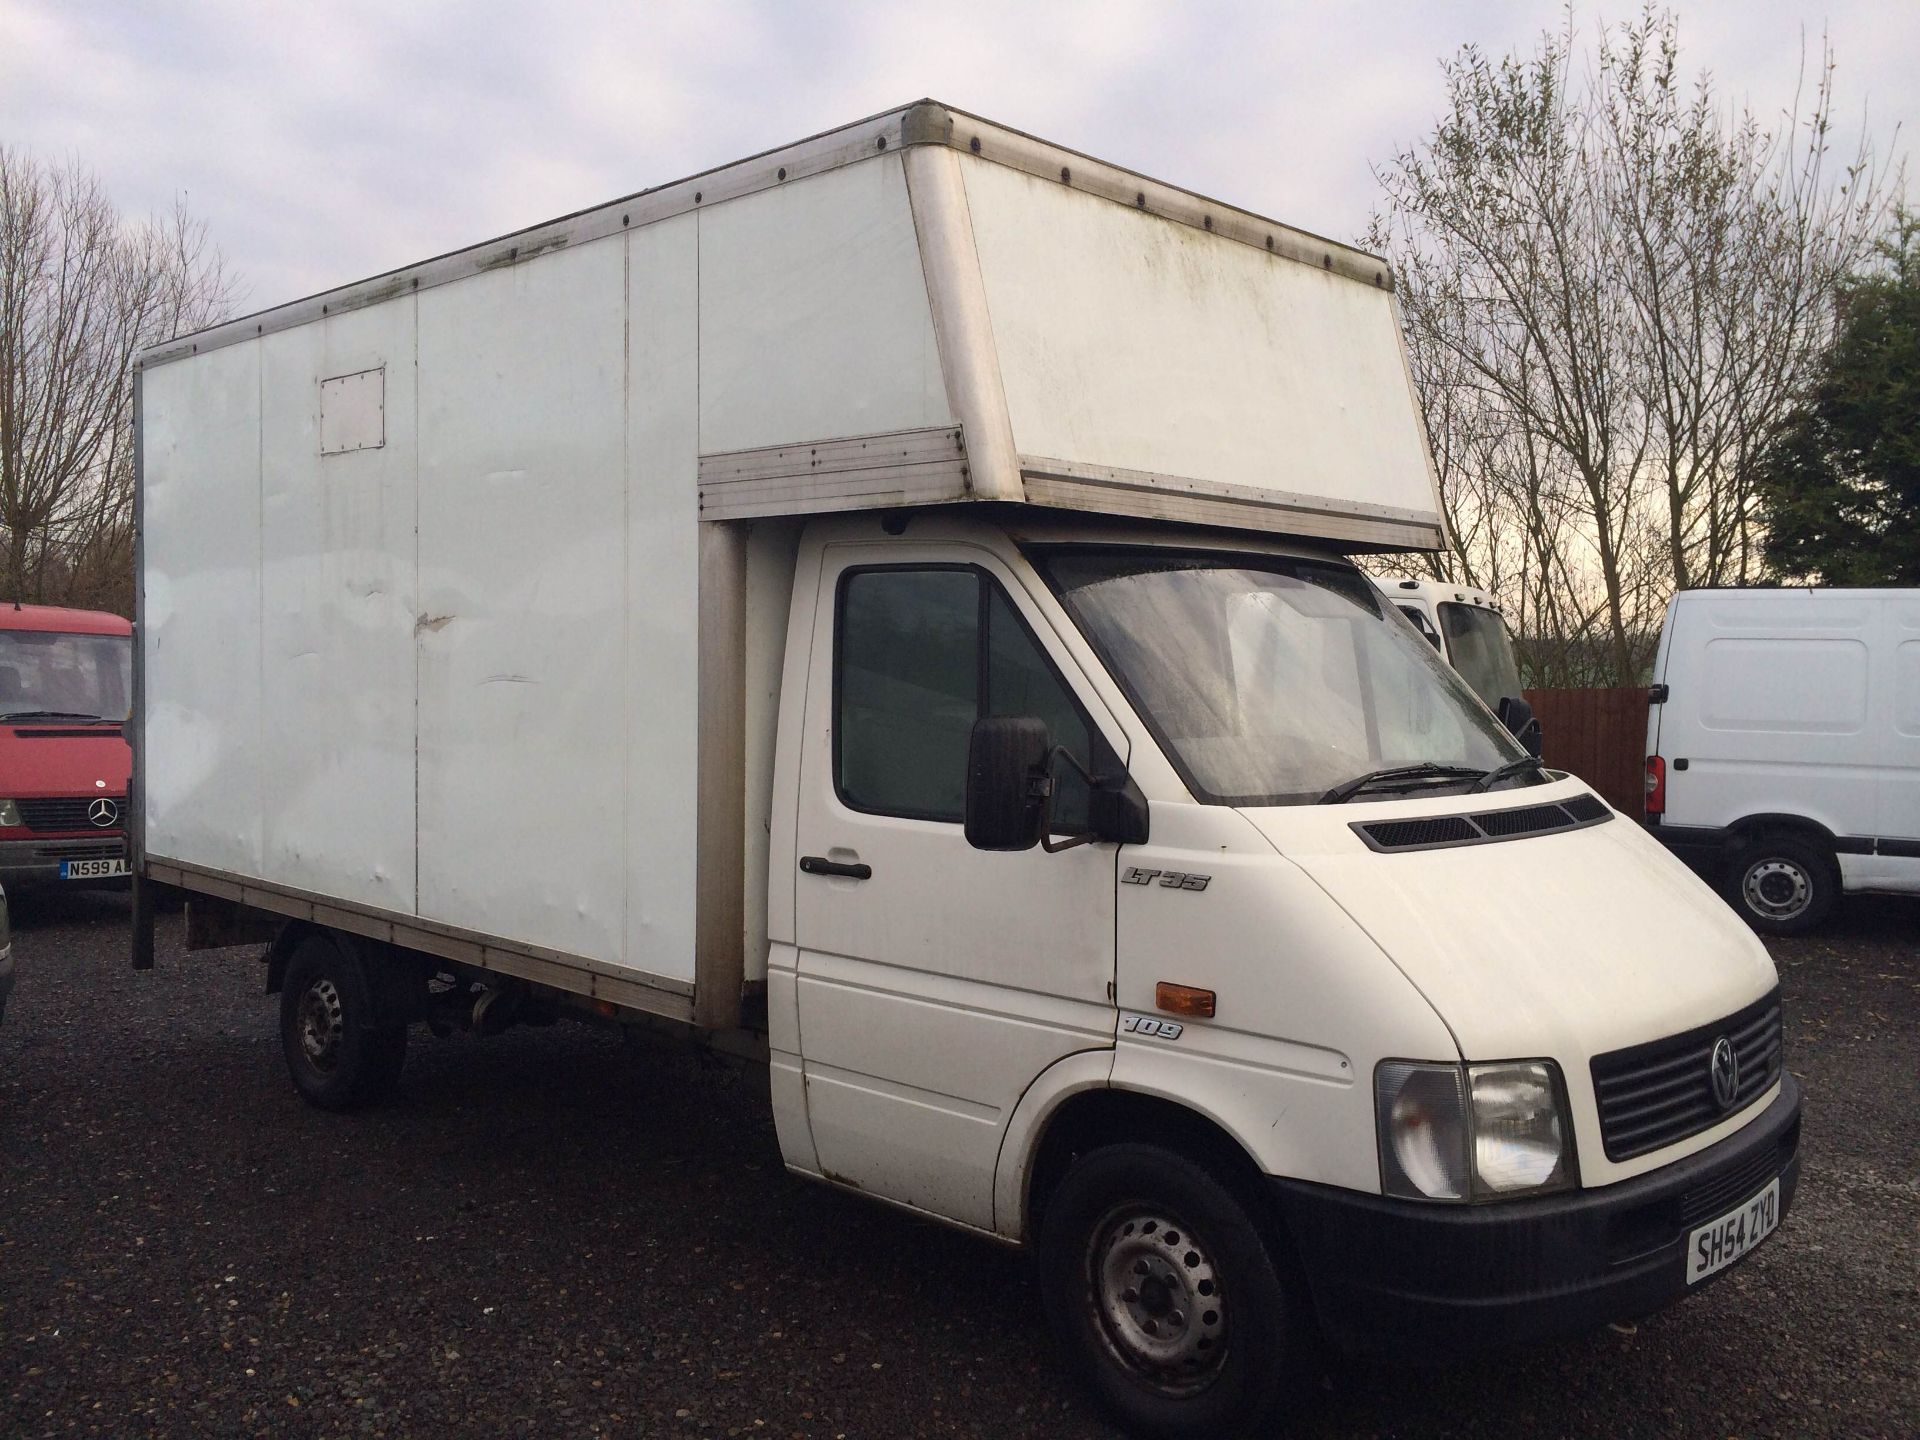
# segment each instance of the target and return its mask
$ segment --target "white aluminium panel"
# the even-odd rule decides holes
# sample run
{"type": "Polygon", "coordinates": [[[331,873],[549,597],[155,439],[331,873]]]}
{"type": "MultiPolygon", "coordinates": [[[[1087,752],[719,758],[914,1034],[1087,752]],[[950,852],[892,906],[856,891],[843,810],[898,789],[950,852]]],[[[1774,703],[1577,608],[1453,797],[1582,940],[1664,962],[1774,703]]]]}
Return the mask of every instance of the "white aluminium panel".
{"type": "Polygon", "coordinates": [[[142,380],[143,460],[146,844],[155,855],[249,875],[261,874],[260,549],[260,341],[250,341],[145,372],[142,380]]]}
{"type": "Polygon", "coordinates": [[[625,620],[627,505],[624,245],[604,242],[556,252],[421,293],[418,299],[419,363],[418,910],[424,917],[602,961],[619,961],[624,936],[625,620]]]}
{"type": "Polygon", "coordinates": [[[696,612],[698,581],[698,326],[697,217],[685,214],[630,233],[627,290],[630,368],[627,389],[631,429],[627,463],[626,580],[628,596],[623,685],[627,711],[624,834],[626,877],[626,962],[645,971],[691,981],[694,976],[697,865],[698,653],[696,612]]]}
{"type": "Polygon", "coordinates": [[[891,152],[863,162],[711,207],[699,213],[700,315],[700,453],[709,454],[795,442],[919,429],[947,424],[951,419],[901,157],[891,152]]]}
{"type": "MultiPolygon", "coordinates": [[[[410,295],[266,336],[262,341],[261,646],[263,877],[298,888],[404,913],[414,910],[416,491],[414,331],[415,297],[410,295]],[[383,397],[380,445],[327,445],[329,380],[343,373],[377,377],[383,397]]],[[[354,387],[363,402],[372,392],[364,380],[354,387]]]]}
{"type": "Polygon", "coordinates": [[[960,159],[1016,447],[1022,455],[1326,498],[1329,510],[1363,503],[1436,517],[1438,504],[1389,292],[1003,166],[961,155],[960,159]]]}

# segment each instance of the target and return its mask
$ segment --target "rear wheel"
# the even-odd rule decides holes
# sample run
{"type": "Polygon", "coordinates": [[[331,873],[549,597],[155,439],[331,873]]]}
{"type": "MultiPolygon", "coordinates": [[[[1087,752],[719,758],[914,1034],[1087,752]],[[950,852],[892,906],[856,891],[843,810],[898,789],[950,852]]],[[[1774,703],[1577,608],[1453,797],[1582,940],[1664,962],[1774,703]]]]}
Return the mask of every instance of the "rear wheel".
{"type": "Polygon", "coordinates": [[[1133,1433],[1164,1437],[1225,1437],[1283,1418],[1312,1375],[1311,1332],[1303,1297],[1289,1289],[1253,1215],[1255,1207],[1192,1160],[1156,1146],[1128,1143],[1096,1150],[1073,1163],[1048,1203],[1038,1243],[1043,1292],[1050,1319],[1077,1368],[1113,1415],[1133,1433]]]}
{"type": "Polygon", "coordinates": [[[281,989],[280,1029],[283,1049],[294,1084],[305,1099],[320,1108],[337,1111],[355,1109],[390,1096],[397,1087],[406,1055],[407,1025],[382,1014],[361,957],[326,935],[311,935],[300,941],[288,962],[281,989]]]}
{"type": "Polygon", "coordinates": [[[1820,924],[1832,909],[1839,889],[1838,867],[1832,855],[1814,842],[1792,835],[1762,835],[1744,844],[1735,857],[1729,876],[1730,898],[1743,917],[1760,934],[1783,936],[1805,933],[1820,924]]]}

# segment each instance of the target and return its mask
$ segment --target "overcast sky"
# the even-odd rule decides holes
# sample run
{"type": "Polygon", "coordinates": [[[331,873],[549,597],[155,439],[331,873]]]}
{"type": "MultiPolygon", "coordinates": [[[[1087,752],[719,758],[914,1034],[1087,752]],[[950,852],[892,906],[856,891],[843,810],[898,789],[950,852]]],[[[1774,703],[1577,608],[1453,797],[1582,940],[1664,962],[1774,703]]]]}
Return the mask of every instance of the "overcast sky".
{"type": "MultiPolygon", "coordinates": [[[[687,174],[926,95],[1318,232],[1350,240],[1363,228],[1376,191],[1370,169],[1430,130],[1443,101],[1439,60],[1469,41],[1496,52],[1532,47],[1540,30],[1561,24],[1559,6],[1540,3],[1327,3],[1121,0],[923,5],[906,0],[829,4],[405,0],[0,0],[0,141],[48,158],[74,156],[98,171],[125,209],[159,209],[184,192],[243,282],[245,310],[280,302],[687,174]]],[[[1920,5],[1910,0],[1689,0],[1679,6],[1684,61],[1769,118],[1791,103],[1805,56],[1810,81],[1824,29],[1836,50],[1840,115],[1854,137],[1863,118],[1882,151],[1903,150],[1920,111],[1920,5]]],[[[1582,25],[1633,12],[1619,4],[1579,10],[1582,25]]]]}

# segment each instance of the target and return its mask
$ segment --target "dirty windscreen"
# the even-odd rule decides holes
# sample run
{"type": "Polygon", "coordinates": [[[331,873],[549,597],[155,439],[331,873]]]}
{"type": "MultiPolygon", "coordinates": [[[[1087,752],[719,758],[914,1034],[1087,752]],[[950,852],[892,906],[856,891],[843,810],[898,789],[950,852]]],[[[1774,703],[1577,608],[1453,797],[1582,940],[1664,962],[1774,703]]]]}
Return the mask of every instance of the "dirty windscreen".
{"type": "Polygon", "coordinates": [[[1498,612],[1485,608],[1446,601],[1437,607],[1452,663],[1489,708],[1496,708],[1501,698],[1522,696],[1522,685],[1506,624],[1498,612]]]}
{"type": "Polygon", "coordinates": [[[1335,564],[1271,557],[1062,549],[1036,558],[1061,599],[1156,733],[1198,797],[1214,803],[1261,805],[1313,802],[1361,773],[1389,766],[1429,763],[1485,772],[1522,754],[1513,740],[1438,655],[1357,571],[1335,564]]]}
{"type": "Polygon", "coordinates": [[[129,715],[131,696],[131,641],[128,636],[0,630],[0,719],[34,713],[121,720],[129,715]]]}

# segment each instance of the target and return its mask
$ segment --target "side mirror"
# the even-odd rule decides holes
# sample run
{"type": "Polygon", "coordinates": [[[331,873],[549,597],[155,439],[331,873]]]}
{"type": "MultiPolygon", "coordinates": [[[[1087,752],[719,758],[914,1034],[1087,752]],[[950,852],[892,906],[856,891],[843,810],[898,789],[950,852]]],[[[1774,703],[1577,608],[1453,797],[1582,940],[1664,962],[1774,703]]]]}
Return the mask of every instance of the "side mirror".
{"type": "Polygon", "coordinates": [[[1051,739],[1046,723],[1037,716],[995,717],[976,719],[970,734],[964,809],[964,833],[973,848],[996,851],[1025,851],[1041,841],[1049,810],[1051,739]]]}
{"type": "Polygon", "coordinates": [[[1496,708],[1497,717],[1524,747],[1529,755],[1539,759],[1542,752],[1542,730],[1529,702],[1519,696],[1508,696],[1500,699],[1496,708]]]}

